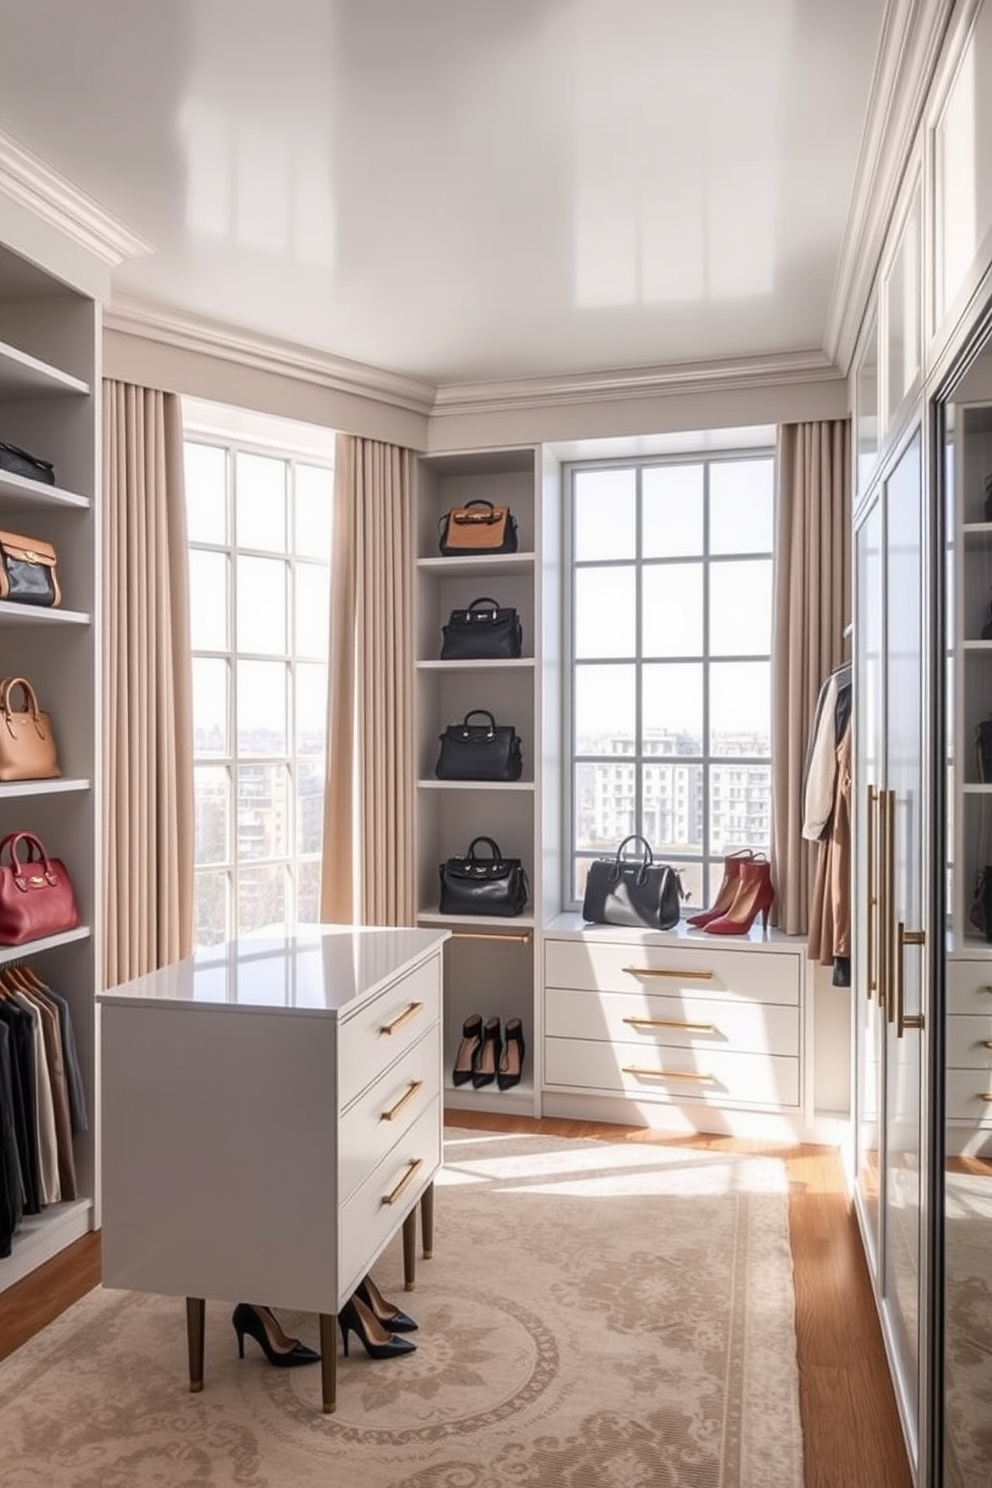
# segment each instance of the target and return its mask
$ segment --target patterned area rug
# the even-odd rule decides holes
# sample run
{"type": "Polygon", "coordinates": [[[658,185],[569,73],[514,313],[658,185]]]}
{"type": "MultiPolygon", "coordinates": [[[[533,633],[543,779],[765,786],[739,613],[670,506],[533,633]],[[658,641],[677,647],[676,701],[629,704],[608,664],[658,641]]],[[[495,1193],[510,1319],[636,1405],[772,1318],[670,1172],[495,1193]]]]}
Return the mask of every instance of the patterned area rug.
{"type": "MultiPolygon", "coordinates": [[[[418,1263],[417,1290],[403,1294],[399,1242],[382,1257],[373,1274],[381,1290],[418,1318],[415,1354],[376,1363],[352,1339],[349,1359],[339,1358],[337,1414],[320,1412],[318,1367],[273,1370],[250,1339],[239,1362],[228,1304],[207,1302],[206,1389],[196,1397],[187,1391],[184,1308],[180,1300],[97,1289],[2,1364],[0,1370],[0,1480],[8,1488],[280,1488],[330,1483],[355,1488],[802,1488],[803,1472],[785,1169],[779,1161],[654,1145],[449,1130],[437,1200],[435,1257],[418,1263]]],[[[317,1347],[316,1320],[307,1314],[281,1313],[285,1329],[317,1347]]]]}

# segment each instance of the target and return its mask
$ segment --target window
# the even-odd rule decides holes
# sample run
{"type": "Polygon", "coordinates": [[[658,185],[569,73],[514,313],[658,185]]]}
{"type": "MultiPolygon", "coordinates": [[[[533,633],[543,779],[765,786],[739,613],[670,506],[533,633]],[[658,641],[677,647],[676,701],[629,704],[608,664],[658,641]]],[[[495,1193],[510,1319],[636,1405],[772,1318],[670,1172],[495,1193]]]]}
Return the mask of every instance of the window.
{"type": "Polygon", "coordinates": [[[568,703],[570,750],[566,903],[580,904],[590,859],[613,850],[633,832],[647,838],[656,857],[679,867],[692,909],[708,904],[721,881],[723,855],[743,846],[767,852],[770,845],[770,659],[773,578],[774,460],[769,449],[628,462],[573,465],[567,468],[569,561],[570,567],[568,703]]]}
{"type": "Polygon", "coordinates": [[[184,448],[190,571],[195,787],[196,945],[207,946],[268,925],[317,920],[325,753],[330,534],[333,475],[330,460],[194,433],[188,425],[184,448]]]}

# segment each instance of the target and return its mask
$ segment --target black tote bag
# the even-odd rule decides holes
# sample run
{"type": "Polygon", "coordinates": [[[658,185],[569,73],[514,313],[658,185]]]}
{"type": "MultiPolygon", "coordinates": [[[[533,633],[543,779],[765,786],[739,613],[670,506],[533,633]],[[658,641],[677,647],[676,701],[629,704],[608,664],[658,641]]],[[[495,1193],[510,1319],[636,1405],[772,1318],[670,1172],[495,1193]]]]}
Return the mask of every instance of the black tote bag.
{"type": "Polygon", "coordinates": [[[526,906],[528,892],[526,876],[520,860],[515,858],[504,858],[496,841],[488,836],[478,836],[472,840],[465,855],[450,857],[440,865],[440,913],[501,917],[519,916],[526,906]],[[490,850],[490,856],[476,855],[476,847],[484,843],[490,850]]]}
{"type": "Polygon", "coordinates": [[[522,772],[522,753],[521,742],[512,725],[499,725],[489,710],[475,709],[466,714],[462,723],[449,725],[440,736],[440,748],[435,770],[438,779],[461,781],[513,782],[520,779],[522,772]],[[470,720],[481,717],[487,722],[474,723],[470,720]]]}
{"type": "Polygon", "coordinates": [[[583,918],[588,922],[656,930],[670,930],[678,924],[684,895],[679,874],[669,865],[655,863],[650,846],[643,837],[632,835],[623,840],[614,857],[593,860],[587,877],[582,912],[583,918]],[[628,844],[640,844],[641,857],[623,857],[628,844]]]}
{"type": "Polygon", "coordinates": [[[512,607],[502,607],[491,597],[480,597],[472,601],[467,608],[451,610],[447,624],[442,627],[441,660],[489,659],[494,660],[518,659],[522,653],[522,627],[517,610],[512,607]]]}

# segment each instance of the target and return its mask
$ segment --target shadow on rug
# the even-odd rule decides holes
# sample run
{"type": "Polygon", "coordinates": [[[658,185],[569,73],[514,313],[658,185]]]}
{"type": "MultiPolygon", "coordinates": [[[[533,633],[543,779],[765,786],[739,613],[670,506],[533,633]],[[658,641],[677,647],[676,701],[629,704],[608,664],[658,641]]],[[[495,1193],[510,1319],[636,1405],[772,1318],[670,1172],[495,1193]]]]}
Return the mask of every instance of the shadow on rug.
{"type": "MultiPolygon", "coordinates": [[[[404,1295],[399,1240],[382,1256],[373,1273],[381,1290],[418,1318],[415,1354],[372,1362],[352,1337],[349,1359],[339,1358],[336,1415],[321,1414],[318,1369],[273,1370],[250,1340],[239,1362],[228,1303],[207,1302],[206,1390],[197,1397],[187,1393],[184,1308],[181,1300],[97,1289],[0,1366],[0,1478],[5,1488],[283,1488],[324,1482],[355,1488],[802,1488],[803,1472],[785,1169],[779,1161],[659,1146],[448,1130],[438,1186],[435,1259],[419,1262],[417,1292],[404,1295]]],[[[285,1329],[316,1347],[316,1318],[282,1311],[285,1329]]]]}

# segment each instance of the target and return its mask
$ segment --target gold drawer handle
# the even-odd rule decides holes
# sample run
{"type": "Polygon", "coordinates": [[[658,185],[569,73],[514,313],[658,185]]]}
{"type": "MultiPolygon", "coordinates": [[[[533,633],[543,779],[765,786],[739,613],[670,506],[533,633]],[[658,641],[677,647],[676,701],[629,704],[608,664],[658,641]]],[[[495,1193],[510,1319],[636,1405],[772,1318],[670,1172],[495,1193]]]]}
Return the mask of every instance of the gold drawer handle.
{"type": "Polygon", "coordinates": [[[716,1031],[714,1023],[693,1022],[674,1020],[651,1019],[635,1017],[625,1017],[622,1022],[633,1027],[680,1029],[686,1031],[712,1033],[716,1031]]]}
{"type": "Polygon", "coordinates": [[[992,1093],[985,1092],[980,1094],[980,1099],[984,1102],[988,1103],[992,1103],[992,1093]]]}
{"type": "Polygon", "coordinates": [[[395,1204],[423,1165],[424,1159],[414,1159],[409,1165],[407,1170],[392,1191],[388,1194],[382,1196],[381,1203],[385,1205],[391,1205],[395,1204]]]}
{"type": "Polygon", "coordinates": [[[402,1111],[416,1096],[423,1087],[424,1082],[420,1080],[410,1082],[408,1089],[393,1107],[381,1113],[380,1120],[393,1121],[402,1111]]]}
{"type": "Polygon", "coordinates": [[[639,977],[651,977],[708,980],[713,979],[715,973],[709,970],[676,970],[629,966],[625,966],[621,969],[624,973],[639,977]]]}
{"type": "Polygon", "coordinates": [[[709,1073],[691,1072],[651,1068],[634,1065],[622,1067],[622,1072],[630,1075],[663,1079],[679,1079],[711,1083],[715,1082],[715,1076],[709,1073]]]}
{"type": "Polygon", "coordinates": [[[982,1041],[980,1046],[985,1048],[992,1049],[992,1039],[982,1041]]]}
{"type": "Polygon", "coordinates": [[[390,1023],[380,1027],[380,1033],[386,1035],[392,1035],[404,1026],[420,1013],[424,1007],[423,1002],[411,1002],[407,1008],[390,1023]]]}

